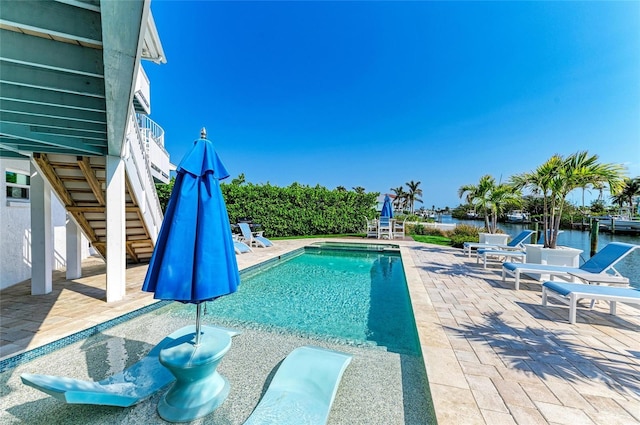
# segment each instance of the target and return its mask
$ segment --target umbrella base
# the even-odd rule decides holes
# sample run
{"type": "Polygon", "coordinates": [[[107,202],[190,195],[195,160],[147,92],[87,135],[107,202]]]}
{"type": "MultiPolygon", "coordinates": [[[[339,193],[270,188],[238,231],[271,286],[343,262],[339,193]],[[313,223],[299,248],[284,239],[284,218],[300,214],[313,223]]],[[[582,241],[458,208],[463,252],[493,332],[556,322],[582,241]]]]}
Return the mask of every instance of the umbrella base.
{"type": "Polygon", "coordinates": [[[175,332],[176,339],[161,350],[159,360],[176,378],[176,382],[163,397],[158,404],[158,413],[165,420],[172,422],[186,422],[205,416],[210,413],[222,404],[228,396],[230,389],[229,382],[216,371],[217,366],[231,346],[231,338],[227,332],[214,328],[203,326],[201,330],[200,344],[195,347],[195,326],[188,326],[175,332]]]}

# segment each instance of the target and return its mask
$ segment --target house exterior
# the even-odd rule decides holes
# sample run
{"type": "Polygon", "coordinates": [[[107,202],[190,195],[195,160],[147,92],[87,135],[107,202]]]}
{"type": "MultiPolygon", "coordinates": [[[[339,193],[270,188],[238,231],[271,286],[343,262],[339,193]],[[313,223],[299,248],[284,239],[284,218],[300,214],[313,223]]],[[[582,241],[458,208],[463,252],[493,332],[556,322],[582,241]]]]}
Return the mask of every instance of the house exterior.
{"type": "Polygon", "coordinates": [[[5,247],[0,256],[0,289],[31,278],[31,295],[45,294],[51,291],[53,269],[65,267],[69,278],[80,277],[82,258],[92,254],[104,257],[107,267],[106,291],[108,303],[125,297],[126,264],[149,261],[161,225],[162,213],[155,189],[155,182],[168,182],[171,164],[164,146],[164,130],[150,119],[150,83],[141,65],[142,60],[163,64],[165,59],[148,0],[114,1],[78,0],[71,2],[5,2],[0,9],[0,89],[2,93],[0,121],[0,237],[5,247]]]}
{"type": "MultiPolygon", "coordinates": [[[[31,278],[32,259],[31,254],[31,203],[28,197],[30,189],[30,160],[0,158],[0,214],[0,238],[3,242],[4,248],[0,257],[0,290],[31,278]]],[[[66,254],[66,226],[68,218],[64,207],[54,195],[50,193],[51,203],[51,219],[53,247],[51,261],[54,270],[65,269],[73,265],[67,263],[66,254]]],[[[81,259],[87,258],[94,251],[89,248],[87,237],[81,237],[81,259]]]]}

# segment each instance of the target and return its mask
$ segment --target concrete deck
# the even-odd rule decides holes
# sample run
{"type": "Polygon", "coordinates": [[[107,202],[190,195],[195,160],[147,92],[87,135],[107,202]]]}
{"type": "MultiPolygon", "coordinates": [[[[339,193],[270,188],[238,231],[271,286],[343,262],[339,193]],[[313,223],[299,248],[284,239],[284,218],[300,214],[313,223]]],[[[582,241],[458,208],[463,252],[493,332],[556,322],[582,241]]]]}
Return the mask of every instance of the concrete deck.
{"type": "MultiPolygon", "coordinates": [[[[502,284],[498,268],[484,268],[464,256],[461,250],[406,241],[392,241],[400,245],[434,406],[439,424],[640,424],[640,310],[624,305],[618,307],[618,316],[609,316],[607,303],[598,303],[592,311],[587,310],[588,302],[581,305],[576,326],[568,323],[568,307],[561,305],[540,306],[541,292],[539,282],[523,279],[520,291],[513,290],[512,278],[502,284]]],[[[55,273],[53,293],[31,297],[29,280],[0,292],[0,360],[48,343],[155,302],[151,295],[140,291],[147,265],[131,267],[127,270],[127,300],[106,304],[105,299],[105,266],[99,259],[89,259],[83,263],[83,278],[68,281],[60,271],[55,273]]],[[[275,241],[276,246],[237,256],[241,269],[311,243],[313,239],[275,241]]]]}

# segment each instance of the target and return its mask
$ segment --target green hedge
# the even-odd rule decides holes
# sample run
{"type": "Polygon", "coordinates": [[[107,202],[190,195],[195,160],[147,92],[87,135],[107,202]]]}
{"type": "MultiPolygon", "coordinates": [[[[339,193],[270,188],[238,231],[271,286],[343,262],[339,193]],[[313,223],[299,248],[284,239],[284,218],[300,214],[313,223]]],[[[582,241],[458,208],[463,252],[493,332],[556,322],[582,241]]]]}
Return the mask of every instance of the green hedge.
{"type": "Polygon", "coordinates": [[[260,223],[266,237],[278,237],[325,234],[338,234],[362,232],[365,227],[365,217],[374,218],[376,214],[375,206],[378,193],[358,193],[354,191],[338,190],[330,190],[321,186],[311,187],[294,183],[287,187],[279,187],[268,184],[260,185],[235,181],[221,185],[231,223],[236,223],[238,219],[248,217],[256,223],[260,223]]]}

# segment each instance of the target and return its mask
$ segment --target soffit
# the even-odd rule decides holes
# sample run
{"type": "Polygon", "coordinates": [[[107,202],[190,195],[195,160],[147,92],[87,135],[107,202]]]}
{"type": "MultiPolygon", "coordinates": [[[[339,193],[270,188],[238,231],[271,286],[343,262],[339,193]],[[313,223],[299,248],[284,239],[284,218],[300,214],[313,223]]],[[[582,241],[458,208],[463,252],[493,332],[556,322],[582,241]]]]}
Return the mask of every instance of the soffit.
{"type": "Polygon", "coordinates": [[[0,156],[29,155],[34,152],[70,154],[90,156],[119,155],[135,80],[143,38],[148,38],[154,47],[149,49],[156,59],[164,54],[156,32],[151,36],[140,37],[142,22],[147,23],[150,17],[148,0],[101,2],[97,0],[60,0],[56,1],[6,1],[0,9],[0,156]],[[108,30],[106,44],[103,39],[103,30],[108,30]],[[120,22],[126,29],[115,30],[120,22]]]}

